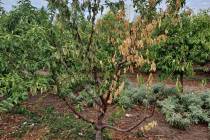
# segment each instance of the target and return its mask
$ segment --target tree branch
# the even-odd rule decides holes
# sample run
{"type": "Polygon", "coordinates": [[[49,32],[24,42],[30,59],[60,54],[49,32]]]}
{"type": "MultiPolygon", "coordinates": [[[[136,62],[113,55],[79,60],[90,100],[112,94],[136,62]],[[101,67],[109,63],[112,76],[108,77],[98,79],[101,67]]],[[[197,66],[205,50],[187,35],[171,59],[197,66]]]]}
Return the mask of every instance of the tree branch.
{"type": "Polygon", "coordinates": [[[137,127],[145,121],[150,118],[154,115],[155,107],[154,105],[152,112],[149,116],[147,116],[143,119],[139,121],[134,125],[126,129],[123,129],[119,128],[106,124],[105,124],[101,127],[104,129],[105,128],[112,129],[116,131],[125,132],[129,132],[136,128],[137,127]]]}
{"type": "Polygon", "coordinates": [[[80,119],[84,121],[93,125],[95,125],[95,122],[86,118],[83,116],[78,112],[76,110],[73,106],[73,105],[70,104],[65,97],[62,98],[63,100],[71,111],[80,119]]]}

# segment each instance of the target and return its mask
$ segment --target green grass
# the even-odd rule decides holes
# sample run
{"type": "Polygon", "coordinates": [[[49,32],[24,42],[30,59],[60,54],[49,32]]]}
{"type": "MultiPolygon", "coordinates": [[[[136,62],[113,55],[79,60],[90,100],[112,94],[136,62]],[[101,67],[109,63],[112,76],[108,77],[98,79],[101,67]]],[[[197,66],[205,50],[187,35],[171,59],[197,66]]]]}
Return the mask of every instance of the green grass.
{"type": "Polygon", "coordinates": [[[94,138],[94,130],[92,126],[81,121],[76,119],[72,114],[66,114],[60,113],[55,111],[54,108],[50,107],[47,108],[41,112],[42,115],[40,116],[35,113],[33,113],[24,108],[20,107],[18,107],[13,110],[13,113],[18,114],[20,114],[26,117],[27,119],[19,124],[18,128],[12,133],[11,132],[11,136],[16,138],[17,139],[21,139],[26,133],[31,131],[36,127],[41,128],[46,126],[49,130],[43,138],[44,140],[59,139],[65,140],[69,139],[80,140],[90,140],[94,138]]]}

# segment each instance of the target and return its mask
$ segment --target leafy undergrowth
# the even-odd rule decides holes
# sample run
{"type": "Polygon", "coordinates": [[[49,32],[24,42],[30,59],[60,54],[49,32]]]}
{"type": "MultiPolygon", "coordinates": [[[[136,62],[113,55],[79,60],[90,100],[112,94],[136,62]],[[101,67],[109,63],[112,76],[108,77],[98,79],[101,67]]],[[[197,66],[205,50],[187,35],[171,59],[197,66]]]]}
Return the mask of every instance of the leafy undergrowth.
{"type": "Polygon", "coordinates": [[[166,121],[171,125],[177,128],[184,129],[188,127],[192,124],[207,123],[210,129],[210,95],[209,91],[204,93],[197,94],[193,93],[184,94],[180,96],[169,97],[162,101],[159,101],[158,104],[160,105],[161,111],[165,116],[166,117],[166,121]]]}
{"type": "Polygon", "coordinates": [[[208,125],[210,129],[210,92],[196,93],[191,92],[189,93],[178,93],[178,90],[175,88],[169,88],[164,85],[165,84],[160,83],[156,84],[151,87],[147,87],[143,85],[139,87],[135,87],[130,83],[128,83],[126,88],[117,100],[118,104],[124,108],[130,108],[137,104],[148,106],[152,104],[156,104],[164,115],[167,122],[172,126],[176,128],[182,129],[186,129],[188,127],[192,124],[208,124],[208,125]]]}
{"type": "Polygon", "coordinates": [[[157,100],[162,100],[170,96],[174,96],[178,95],[178,92],[176,88],[167,88],[163,83],[159,83],[154,85],[150,87],[143,85],[139,87],[134,86],[132,83],[128,82],[126,85],[126,87],[121,94],[119,98],[118,97],[116,102],[122,107],[125,108],[130,108],[135,105],[137,104],[141,104],[147,106],[156,103],[157,100]]]}
{"type": "Polygon", "coordinates": [[[53,108],[48,108],[45,112],[43,117],[42,118],[42,122],[49,127],[49,132],[45,137],[45,138],[50,139],[58,139],[56,138],[63,139],[88,139],[86,138],[93,139],[94,137],[94,129],[89,125],[77,119],[72,115],[68,114],[63,114],[56,112],[55,112],[53,108]]]}
{"type": "Polygon", "coordinates": [[[24,115],[28,118],[19,125],[18,129],[17,129],[11,133],[11,137],[18,138],[23,138],[27,133],[32,132],[35,128],[39,129],[42,128],[46,128],[44,134],[44,136],[42,136],[42,139],[50,140],[53,139],[64,139],[62,140],[68,139],[83,140],[90,139],[94,139],[94,129],[89,125],[77,119],[71,114],[67,114],[56,112],[53,107],[49,107],[42,111],[42,115],[41,116],[31,112],[21,107],[15,108],[13,113],[18,114],[24,115]]]}

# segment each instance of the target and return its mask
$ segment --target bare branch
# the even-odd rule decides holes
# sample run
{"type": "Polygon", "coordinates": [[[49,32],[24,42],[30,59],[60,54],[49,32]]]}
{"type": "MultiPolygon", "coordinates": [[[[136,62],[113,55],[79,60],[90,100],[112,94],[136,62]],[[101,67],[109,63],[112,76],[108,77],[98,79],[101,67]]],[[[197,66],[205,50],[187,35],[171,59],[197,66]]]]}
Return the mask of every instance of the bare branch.
{"type": "MultiPolygon", "coordinates": [[[[92,9],[93,14],[91,22],[91,31],[88,44],[87,49],[86,55],[88,55],[89,51],[90,51],[93,40],[93,37],[95,30],[94,31],[95,22],[98,11],[97,3],[100,3],[100,0],[98,1],[94,0],[94,7],[92,9]]],[[[90,62],[90,58],[88,56],[88,58],[90,62]]]]}

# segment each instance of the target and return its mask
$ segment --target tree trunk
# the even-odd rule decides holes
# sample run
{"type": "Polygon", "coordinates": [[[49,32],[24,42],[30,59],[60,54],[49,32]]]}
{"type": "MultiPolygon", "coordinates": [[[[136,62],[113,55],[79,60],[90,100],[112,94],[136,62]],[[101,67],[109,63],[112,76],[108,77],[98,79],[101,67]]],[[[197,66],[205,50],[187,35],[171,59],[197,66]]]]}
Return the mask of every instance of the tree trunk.
{"type": "Polygon", "coordinates": [[[61,91],[60,86],[58,79],[57,73],[55,67],[52,66],[52,71],[51,69],[52,75],[53,83],[56,87],[56,93],[54,94],[60,95],[61,91]]]}
{"type": "Polygon", "coordinates": [[[108,95],[106,99],[105,100],[103,96],[100,96],[101,101],[101,105],[98,113],[97,120],[95,128],[96,132],[96,135],[95,140],[103,140],[103,129],[105,129],[101,126],[103,126],[103,120],[105,116],[105,114],[107,110],[107,107],[108,103],[107,105],[108,97],[109,97],[108,95]]]}
{"type": "Polygon", "coordinates": [[[181,89],[181,93],[183,93],[184,89],[184,84],[183,80],[184,74],[183,72],[180,73],[180,77],[181,89]]]}
{"type": "Polygon", "coordinates": [[[104,113],[100,112],[102,113],[99,113],[99,114],[96,125],[95,129],[96,131],[95,140],[103,140],[103,136],[102,131],[103,130],[102,126],[102,122],[104,117],[104,113]]]}
{"type": "Polygon", "coordinates": [[[95,140],[103,140],[102,129],[97,129],[99,130],[96,130],[95,140]]]}

